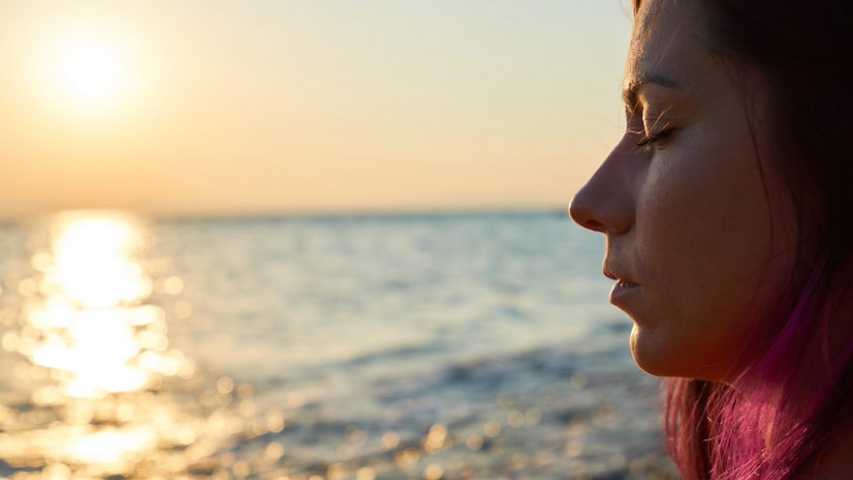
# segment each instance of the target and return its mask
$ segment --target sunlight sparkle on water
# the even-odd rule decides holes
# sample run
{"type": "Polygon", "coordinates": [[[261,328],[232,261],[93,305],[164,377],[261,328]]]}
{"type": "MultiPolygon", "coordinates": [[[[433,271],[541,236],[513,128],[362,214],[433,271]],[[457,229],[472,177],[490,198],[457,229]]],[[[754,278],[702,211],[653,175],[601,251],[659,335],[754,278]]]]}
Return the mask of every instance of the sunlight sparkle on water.
{"type": "Polygon", "coordinates": [[[173,275],[154,281],[143,263],[146,246],[145,225],[121,213],[77,212],[56,216],[35,231],[30,263],[34,274],[19,281],[21,324],[1,337],[3,349],[21,354],[27,361],[16,366],[15,375],[23,379],[29,391],[28,407],[20,411],[0,408],[0,427],[18,425],[0,433],[0,458],[10,465],[31,468],[42,465],[41,478],[91,478],[132,473],[145,479],[155,457],[157,469],[169,472],[184,469],[200,455],[189,450],[212,453],[222,439],[240,430],[243,423],[224,412],[215,429],[207,427],[208,418],[185,411],[200,408],[163,390],[165,380],[172,376],[171,390],[194,375],[195,367],[180,351],[170,348],[165,310],[152,301],[153,285],[162,283],[162,292],[170,297],[180,294],[184,281],[173,275]]]}
{"type": "Polygon", "coordinates": [[[68,373],[65,392],[71,397],[98,397],[108,393],[133,391],[145,387],[154,371],[149,367],[169,363],[157,359],[153,350],[164,350],[167,345],[165,324],[162,309],[141,303],[151,294],[152,283],[133,257],[142,246],[142,238],[133,221],[120,215],[92,216],[71,215],[59,218],[54,225],[50,252],[42,252],[36,255],[33,262],[45,272],[40,286],[44,297],[33,302],[27,308],[30,324],[40,333],[38,343],[27,353],[35,364],[68,373]],[[148,359],[143,364],[139,357],[148,359]]]}
{"type": "Polygon", "coordinates": [[[150,428],[141,427],[130,430],[106,430],[80,437],[77,441],[69,443],[65,451],[68,458],[85,463],[98,463],[105,464],[122,462],[128,457],[140,454],[156,446],[156,433],[150,428]]]}

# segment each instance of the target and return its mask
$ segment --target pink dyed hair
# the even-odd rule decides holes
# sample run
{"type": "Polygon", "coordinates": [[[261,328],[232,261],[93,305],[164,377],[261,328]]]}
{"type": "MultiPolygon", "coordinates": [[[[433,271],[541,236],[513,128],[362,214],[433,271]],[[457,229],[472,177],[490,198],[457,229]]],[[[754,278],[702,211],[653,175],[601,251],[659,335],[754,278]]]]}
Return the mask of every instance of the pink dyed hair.
{"type": "MultiPolygon", "coordinates": [[[[786,153],[772,160],[787,181],[786,186],[796,208],[798,240],[796,257],[786,292],[774,310],[758,320],[753,331],[744,332],[748,347],[741,353],[735,381],[727,384],[687,378],[668,378],[663,381],[666,445],[685,480],[787,480],[812,468],[838,427],[853,417],[853,318],[844,318],[851,310],[853,226],[849,216],[853,205],[853,157],[848,146],[853,136],[853,90],[848,84],[853,75],[853,62],[846,54],[853,45],[853,3],[848,0],[813,0],[809,3],[768,0],[702,0],[712,35],[708,49],[734,68],[746,64],[758,67],[769,81],[772,120],[769,126],[779,150],[786,153]]],[[[642,0],[634,0],[635,15],[642,0]]]]}
{"type": "Polygon", "coordinates": [[[747,479],[776,480],[792,478],[795,473],[811,466],[845,411],[850,410],[851,355],[850,328],[845,330],[846,348],[834,349],[829,346],[836,312],[820,285],[821,273],[814,273],[802,291],[795,306],[782,322],[783,328],[769,339],[731,385],[687,378],[668,378],[663,381],[665,396],[665,429],[669,451],[685,479],[743,480],[747,479]]]}

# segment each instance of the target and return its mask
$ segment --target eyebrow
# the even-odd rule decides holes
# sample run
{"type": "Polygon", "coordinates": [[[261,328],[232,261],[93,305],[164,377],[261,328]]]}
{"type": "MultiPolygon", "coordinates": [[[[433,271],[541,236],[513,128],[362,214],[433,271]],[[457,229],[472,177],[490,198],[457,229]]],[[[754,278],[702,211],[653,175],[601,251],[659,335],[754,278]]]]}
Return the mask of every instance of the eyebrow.
{"type": "Polygon", "coordinates": [[[632,108],[636,106],[638,102],[639,91],[646,85],[653,84],[667,88],[676,89],[681,89],[680,85],[675,81],[657,72],[645,72],[628,81],[623,92],[623,99],[626,105],[632,108]]]}

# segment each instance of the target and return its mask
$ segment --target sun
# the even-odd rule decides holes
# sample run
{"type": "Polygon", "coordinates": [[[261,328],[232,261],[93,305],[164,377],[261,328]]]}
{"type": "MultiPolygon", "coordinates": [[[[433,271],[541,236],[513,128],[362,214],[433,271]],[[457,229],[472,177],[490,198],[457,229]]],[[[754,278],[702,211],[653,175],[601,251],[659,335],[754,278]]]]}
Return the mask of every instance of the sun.
{"type": "Polygon", "coordinates": [[[114,99],[120,91],[125,81],[125,70],[120,53],[116,47],[105,42],[98,42],[87,39],[81,39],[62,45],[62,55],[59,59],[57,67],[57,81],[66,91],[68,95],[82,102],[93,104],[114,99]]]}
{"type": "Polygon", "coordinates": [[[100,112],[115,108],[126,99],[130,89],[129,57],[119,38],[96,31],[71,31],[63,35],[55,37],[44,60],[43,70],[44,88],[54,106],[79,112],[100,112]]]}

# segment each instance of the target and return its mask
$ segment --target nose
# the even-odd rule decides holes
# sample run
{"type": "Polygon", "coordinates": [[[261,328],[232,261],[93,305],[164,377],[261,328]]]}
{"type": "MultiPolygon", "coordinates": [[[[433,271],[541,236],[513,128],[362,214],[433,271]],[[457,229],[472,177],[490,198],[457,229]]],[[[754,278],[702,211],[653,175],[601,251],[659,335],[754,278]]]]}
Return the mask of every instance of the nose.
{"type": "Polygon", "coordinates": [[[632,179],[637,172],[630,172],[632,163],[623,158],[619,161],[621,155],[614,151],[605,161],[587,182],[575,195],[568,208],[570,217],[579,225],[590,230],[603,233],[614,234],[622,233],[629,230],[633,224],[634,210],[634,203],[632,189],[632,179]]]}
{"type": "Polygon", "coordinates": [[[569,206],[569,216],[579,225],[590,230],[603,233],[607,232],[607,228],[603,222],[597,219],[592,209],[592,205],[585,200],[587,199],[581,196],[582,191],[579,191],[572,200],[569,206]]]}

